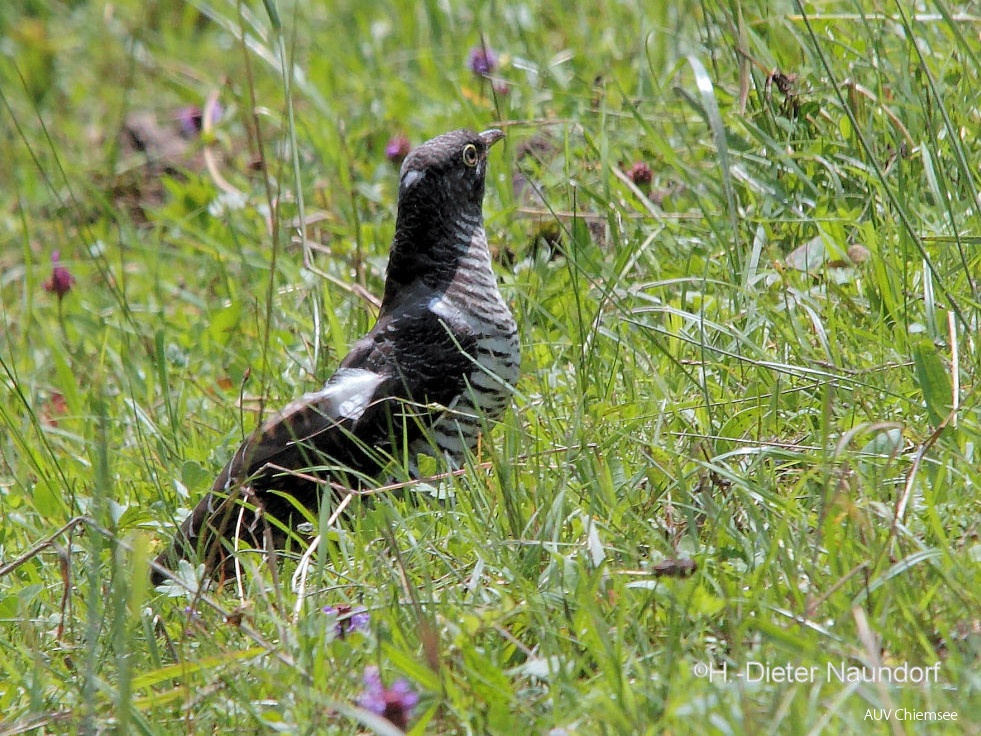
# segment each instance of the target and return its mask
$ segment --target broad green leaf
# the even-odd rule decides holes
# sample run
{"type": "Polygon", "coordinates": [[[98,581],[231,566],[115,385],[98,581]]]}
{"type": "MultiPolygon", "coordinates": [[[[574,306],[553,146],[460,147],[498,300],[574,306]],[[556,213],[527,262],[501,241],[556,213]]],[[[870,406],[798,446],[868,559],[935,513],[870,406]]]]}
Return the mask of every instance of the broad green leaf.
{"type": "Polygon", "coordinates": [[[931,423],[935,426],[940,424],[946,418],[950,411],[952,391],[950,377],[947,369],[932,341],[924,337],[914,345],[913,354],[916,381],[922,392],[931,423]]]}

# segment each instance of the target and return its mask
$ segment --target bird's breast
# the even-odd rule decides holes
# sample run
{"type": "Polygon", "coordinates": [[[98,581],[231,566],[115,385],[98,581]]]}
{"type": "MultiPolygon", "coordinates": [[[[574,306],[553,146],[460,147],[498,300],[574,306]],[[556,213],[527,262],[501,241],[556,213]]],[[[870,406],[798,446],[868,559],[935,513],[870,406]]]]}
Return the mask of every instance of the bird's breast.
{"type": "MultiPolygon", "coordinates": [[[[431,300],[429,307],[450,329],[460,335],[466,335],[472,347],[470,369],[464,378],[468,388],[458,399],[457,414],[474,414],[493,419],[501,415],[508,403],[519,376],[520,348],[516,324],[494,281],[475,295],[471,281],[449,290],[431,300]]],[[[468,423],[464,418],[460,426],[452,421],[451,434],[468,423]]]]}

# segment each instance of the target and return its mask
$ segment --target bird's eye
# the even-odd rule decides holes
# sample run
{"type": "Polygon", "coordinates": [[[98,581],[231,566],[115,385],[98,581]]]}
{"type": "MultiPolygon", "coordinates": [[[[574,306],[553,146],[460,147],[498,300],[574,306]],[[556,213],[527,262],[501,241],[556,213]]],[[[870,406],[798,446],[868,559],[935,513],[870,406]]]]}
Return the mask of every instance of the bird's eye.
{"type": "Polygon", "coordinates": [[[468,144],[464,147],[462,157],[464,163],[469,167],[473,167],[477,165],[479,158],[477,149],[474,144],[468,144]]]}

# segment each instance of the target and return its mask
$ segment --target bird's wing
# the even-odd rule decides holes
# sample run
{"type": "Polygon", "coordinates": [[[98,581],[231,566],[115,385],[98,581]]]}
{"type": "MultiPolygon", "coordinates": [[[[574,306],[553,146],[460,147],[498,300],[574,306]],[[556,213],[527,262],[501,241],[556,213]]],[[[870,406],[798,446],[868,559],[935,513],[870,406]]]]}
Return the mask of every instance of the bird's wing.
{"type": "Polygon", "coordinates": [[[211,571],[225,556],[217,541],[234,533],[251,543],[260,544],[258,529],[250,521],[248,529],[237,527],[231,518],[235,500],[243,493],[251,501],[261,500],[265,513],[284,520],[290,516],[292,503],[283,493],[308,508],[316,508],[323,487],[309,480],[310,473],[350,486],[356,485],[360,476],[377,476],[391,457],[425,433],[432,405],[448,407],[466,388],[466,377],[472,370],[477,341],[464,323],[455,323],[451,315],[433,313],[428,300],[418,300],[413,304],[402,306],[395,317],[381,317],[373,329],[356,344],[321,390],[300,397],[265,422],[242,444],[218,476],[211,489],[185,519],[171,549],[159,556],[157,562],[165,567],[173,565],[175,555],[189,556],[194,549],[204,556],[211,571]]]}
{"type": "MultiPolygon", "coordinates": [[[[312,468],[319,464],[313,456],[305,462],[301,456],[315,449],[321,455],[334,457],[345,444],[355,444],[361,418],[394,388],[391,375],[371,370],[354,368],[342,368],[336,372],[320,390],[303,395],[265,422],[241,445],[216,479],[212,489],[216,491],[226,490],[235,483],[244,481],[265,466],[271,464],[298,470],[312,468]]],[[[352,453],[350,449],[334,459],[339,462],[352,453]]]]}
{"type": "Polygon", "coordinates": [[[371,332],[359,341],[321,390],[303,395],[265,423],[245,441],[216,480],[212,490],[227,490],[230,484],[243,481],[268,464],[298,470],[332,466],[374,476],[387,461],[387,453],[394,445],[398,450],[423,433],[426,422],[415,421],[430,405],[449,406],[466,388],[465,378],[473,369],[474,338],[463,324],[449,324],[444,316],[434,313],[426,304],[417,304],[415,309],[403,309],[396,319],[381,318],[371,332]]]}

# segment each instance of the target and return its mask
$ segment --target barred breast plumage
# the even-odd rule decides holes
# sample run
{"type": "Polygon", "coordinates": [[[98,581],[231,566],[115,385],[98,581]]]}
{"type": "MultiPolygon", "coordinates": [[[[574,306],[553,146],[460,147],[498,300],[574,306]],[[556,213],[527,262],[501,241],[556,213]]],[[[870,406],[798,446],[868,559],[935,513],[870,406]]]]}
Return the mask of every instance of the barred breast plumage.
{"type": "Polygon", "coordinates": [[[210,573],[227,568],[231,548],[282,544],[286,536],[266,522],[271,515],[289,526],[295,514],[294,502],[313,509],[333,494],[324,492],[325,480],[334,488],[355,488],[382,474],[393,459],[413,467],[417,452],[441,456],[452,465],[459,465],[476,444],[481,430],[504,412],[519,374],[518,327],[497,285],[486,240],[482,211],[487,151],[503,134],[495,129],[478,134],[459,129],[426,142],[407,156],[401,170],[397,219],[380,313],[373,329],[357,343],[322,389],[302,396],[264,424],[245,441],[216,479],[211,490],[183,521],[171,547],[157,558],[152,578],[160,583],[179,558],[202,559],[210,573]],[[410,457],[399,457],[406,447],[410,457]]]}

